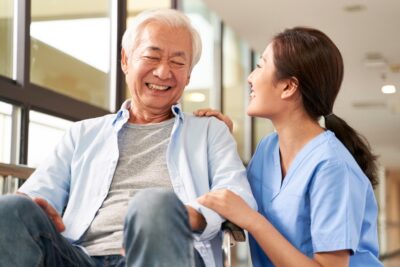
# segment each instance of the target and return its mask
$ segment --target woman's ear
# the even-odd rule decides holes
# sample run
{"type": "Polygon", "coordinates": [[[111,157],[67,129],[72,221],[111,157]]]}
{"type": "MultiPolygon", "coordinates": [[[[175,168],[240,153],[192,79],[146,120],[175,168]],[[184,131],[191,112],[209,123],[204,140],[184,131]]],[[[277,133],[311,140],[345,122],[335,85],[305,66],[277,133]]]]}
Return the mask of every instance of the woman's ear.
{"type": "Polygon", "coordinates": [[[122,48],[121,51],[121,68],[125,75],[126,73],[127,75],[128,69],[128,58],[126,53],[125,52],[124,48],[122,48]]]}
{"type": "Polygon", "coordinates": [[[296,77],[291,77],[285,81],[286,84],[284,89],[282,92],[281,97],[282,99],[286,99],[291,97],[297,93],[298,91],[298,87],[299,83],[296,77]]]}

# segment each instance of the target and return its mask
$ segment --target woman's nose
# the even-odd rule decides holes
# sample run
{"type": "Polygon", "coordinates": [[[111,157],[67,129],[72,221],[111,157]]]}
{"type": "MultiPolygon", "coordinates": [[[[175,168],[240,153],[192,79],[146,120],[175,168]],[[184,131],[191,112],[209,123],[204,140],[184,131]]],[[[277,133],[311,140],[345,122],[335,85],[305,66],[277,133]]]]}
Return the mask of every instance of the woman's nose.
{"type": "Polygon", "coordinates": [[[252,77],[254,72],[255,71],[251,72],[247,78],[247,81],[251,86],[252,82],[252,77]]]}

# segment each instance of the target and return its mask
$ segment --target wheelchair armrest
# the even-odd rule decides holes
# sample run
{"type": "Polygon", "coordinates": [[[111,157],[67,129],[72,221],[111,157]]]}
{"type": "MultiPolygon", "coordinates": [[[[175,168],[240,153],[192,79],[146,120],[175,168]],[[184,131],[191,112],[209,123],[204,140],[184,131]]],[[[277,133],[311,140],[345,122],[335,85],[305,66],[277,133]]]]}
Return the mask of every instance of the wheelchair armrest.
{"type": "Polygon", "coordinates": [[[223,232],[222,248],[223,252],[222,259],[223,257],[223,266],[226,267],[230,267],[232,266],[231,253],[231,248],[236,245],[236,242],[244,242],[246,239],[246,237],[243,229],[233,223],[229,221],[225,221],[222,225],[221,228],[223,232]]]}
{"type": "Polygon", "coordinates": [[[243,229],[233,223],[229,221],[225,221],[222,225],[222,229],[224,232],[226,231],[230,233],[235,241],[238,242],[242,242],[246,241],[246,237],[243,229]]]}

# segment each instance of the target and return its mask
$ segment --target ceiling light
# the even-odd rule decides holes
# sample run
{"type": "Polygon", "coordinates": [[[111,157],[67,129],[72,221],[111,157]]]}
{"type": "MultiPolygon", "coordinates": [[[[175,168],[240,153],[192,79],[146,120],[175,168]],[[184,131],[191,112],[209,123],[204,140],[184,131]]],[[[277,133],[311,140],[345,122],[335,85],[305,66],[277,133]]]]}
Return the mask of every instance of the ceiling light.
{"type": "Polygon", "coordinates": [[[379,68],[386,67],[387,65],[386,59],[383,57],[381,53],[377,52],[367,52],[364,59],[364,66],[368,68],[379,68]]]}
{"type": "Polygon", "coordinates": [[[393,85],[383,85],[381,89],[382,93],[387,94],[392,94],[396,93],[396,87],[393,85]]]}
{"type": "Polygon", "coordinates": [[[390,70],[394,73],[400,73],[400,64],[390,64],[389,66],[390,70]]]}
{"type": "Polygon", "coordinates": [[[351,13],[358,12],[362,11],[366,9],[366,6],[361,4],[351,4],[347,5],[343,7],[344,11],[351,13]]]}

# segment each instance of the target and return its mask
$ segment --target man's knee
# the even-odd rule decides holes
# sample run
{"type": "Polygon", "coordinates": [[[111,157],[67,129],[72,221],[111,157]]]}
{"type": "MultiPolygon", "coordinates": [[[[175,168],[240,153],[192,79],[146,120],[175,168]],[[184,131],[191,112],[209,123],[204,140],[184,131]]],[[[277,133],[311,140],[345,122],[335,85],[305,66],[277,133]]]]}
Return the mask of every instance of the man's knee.
{"type": "Polygon", "coordinates": [[[18,213],[18,212],[31,211],[39,207],[28,197],[20,195],[12,194],[14,195],[7,195],[0,197],[0,217],[4,215],[8,217],[18,213]]]}
{"type": "Polygon", "coordinates": [[[165,189],[152,188],[142,190],[135,195],[130,201],[128,215],[132,215],[132,213],[138,214],[140,216],[149,216],[151,219],[153,215],[167,215],[172,212],[182,204],[173,191],[165,189]]]}
{"type": "Polygon", "coordinates": [[[39,207],[29,198],[25,196],[17,195],[8,195],[0,197],[0,218],[2,218],[0,225],[1,231],[7,231],[8,228],[14,229],[17,225],[21,225],[21,222],[28,221],[32,224],[36,222],[37,216],[34,216],[35,213],[41,212],[39,207]]]}
{"type": "Polygon", "coordinates": [[[126,226],[132,223],[136,229],[140,227],[142,231],[146,229],[153,231],[159,228],[164,228],[169,223],[186,212],[183,204],[172,190],[160,189],[153,188],[155,189],[145,189],[136,194],[130,201],[126,219],[126,226]]]}
{"type": "Polygon", "coordinates": [[[192,233],[188,221],[187,209],[172,190],[160,189],[146,189],[137,194],[131,199],[127,215],[125,219],[124,234],[124,248],[130,253],[136,249],[132,248],[139,246],[143,249],[144,243],[149,248],[158,253],[162,253],[168,245],[175,244],[191,244],[192,238],[192,233]]]}

